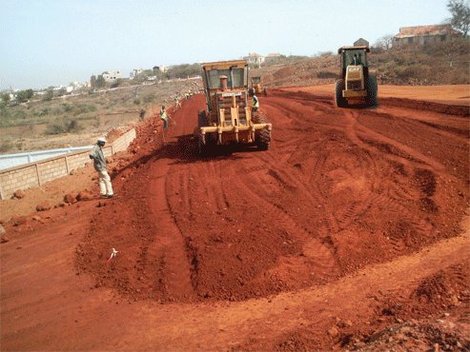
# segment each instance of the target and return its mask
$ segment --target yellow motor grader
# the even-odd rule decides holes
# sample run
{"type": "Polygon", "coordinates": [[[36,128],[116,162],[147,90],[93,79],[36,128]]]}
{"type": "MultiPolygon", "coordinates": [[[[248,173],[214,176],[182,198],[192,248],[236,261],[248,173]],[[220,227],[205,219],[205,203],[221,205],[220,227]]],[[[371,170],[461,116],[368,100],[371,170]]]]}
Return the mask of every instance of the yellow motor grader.
{"type": "Polygon", "coordinates": [[[370,50],[368,46],[344,46],[338,49],[338,53],[341,59],[341,66],[340,79],[336,81],[335,88],[335,102],[338,107],[346,107],[350,104],[358,103],[368,106],[373,106],[377,105],[377,78],[369,71],[369,67],[367,59],[367,54],[370,50]]]}
{"type": "Polygon", "coordinates": [[[202,74],[207,106],[207,110],[200,111],[198,117],[198,125],[194,132],[198,142],[199,151],[202,155],[215,146],[242,144],[256,145],[260,150],[267,150],[270,146],[272,125],[266,121],[259,111],[254,111],[248,92],[248,63],[243,60],[202,63],[202,74]]]}

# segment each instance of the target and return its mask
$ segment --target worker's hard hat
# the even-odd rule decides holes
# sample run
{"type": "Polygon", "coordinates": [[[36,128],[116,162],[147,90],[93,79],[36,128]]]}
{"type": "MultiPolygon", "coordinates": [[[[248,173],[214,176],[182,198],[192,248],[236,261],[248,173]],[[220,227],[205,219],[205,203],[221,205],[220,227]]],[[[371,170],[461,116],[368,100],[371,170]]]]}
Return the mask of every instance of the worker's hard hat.
{"type": "Polygon", "coordinates": [[[106,138],[104,137],[99,137],[97,140],[98,143],[106,143],[106,138]]]}

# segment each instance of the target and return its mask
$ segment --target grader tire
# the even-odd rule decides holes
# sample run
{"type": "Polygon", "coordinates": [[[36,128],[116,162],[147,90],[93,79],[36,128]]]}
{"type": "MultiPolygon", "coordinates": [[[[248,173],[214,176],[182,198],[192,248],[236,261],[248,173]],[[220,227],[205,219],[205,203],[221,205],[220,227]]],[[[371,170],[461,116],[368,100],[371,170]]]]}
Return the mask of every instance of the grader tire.
{"type": "Polygon", "coordinates": [[[257,143],[258,149],[263,150],[268,150],[270,145],[271,138],[270,133],[267,129],[263,129],[260,133],[257,139],[257,143]]]}
{"type": "MultiPolygon", "coordinates": [[[[268,150],[270,146],[271,138],[271,132],[266,128],[263,129],[256,133],[256,144],[260,150],[268,150]]],[[[258,123],[267,123],[267,119],[262,115],[258,112],[253,119],[253,122],[258,123]]]]}
{"type": "Polygon", "coordinates": [[[374,75],[369,75],[369,76],[366,83],[367,91],[367,105],[372,107],[377,105],[377,93],[378,89],[377,84],[377,79],[374,75]]]}
{"type": "Polygon", "coordinates": [[[347,100],[343,97],[342,93],[345,88],[345,83],[344,79],[340,79],[335,82],[335,102],[337,107],[347,107],[348,105],[347,100]]]}

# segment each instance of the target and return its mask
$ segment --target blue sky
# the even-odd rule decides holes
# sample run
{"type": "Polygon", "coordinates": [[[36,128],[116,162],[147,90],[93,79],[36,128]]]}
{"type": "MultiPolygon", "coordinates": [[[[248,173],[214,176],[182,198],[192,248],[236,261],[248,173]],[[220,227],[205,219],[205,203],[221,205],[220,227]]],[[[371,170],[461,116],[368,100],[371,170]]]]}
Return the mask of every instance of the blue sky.
{"type": "Polygon", "coordinates": [[[20,89],[44,87],[88,80],[92,74],[98,74],[106,70],[119,69],[126,77],[133,68],[150,68],[155,65],[168,65],[206,61],[235,59],[254,51],[263,54],[277,52],[287,55],[313,55],[319,52],[332,51],[343,45],[350,44],[361,36],[373,44],[377,39],[387,34],[396,34],[401,26],[438,24],[450,16],[446,7],[447,0],[249,0],[160,0],[0,0],[0,90],[11,87],[20,89]]]}

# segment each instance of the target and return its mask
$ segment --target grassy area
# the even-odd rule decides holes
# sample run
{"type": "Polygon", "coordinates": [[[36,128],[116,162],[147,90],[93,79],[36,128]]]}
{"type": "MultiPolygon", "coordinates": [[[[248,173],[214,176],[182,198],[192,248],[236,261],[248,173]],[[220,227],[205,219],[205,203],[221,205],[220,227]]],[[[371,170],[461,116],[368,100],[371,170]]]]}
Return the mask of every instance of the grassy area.
{"type": "Polygon", "coordinates": [[[137,121],[141,110],[149,111],[153,108],[164,103],[172,104],[175,96],[181,96],[190,89],[194,90],[201,85],[200,81],[188,80],[176,80],[174,81],[165,81],[159,84],[126,86],[92,92],[86,92],[75,96],[66,95],[49,100],[33,99],[29,102],[14,106],[0,105],[0,133],[2,137],[0,144],[0,153],[6,153],[69,146],[76,146],[93,143],[96,136],[103,134],[112,129],[137,121]]]}

